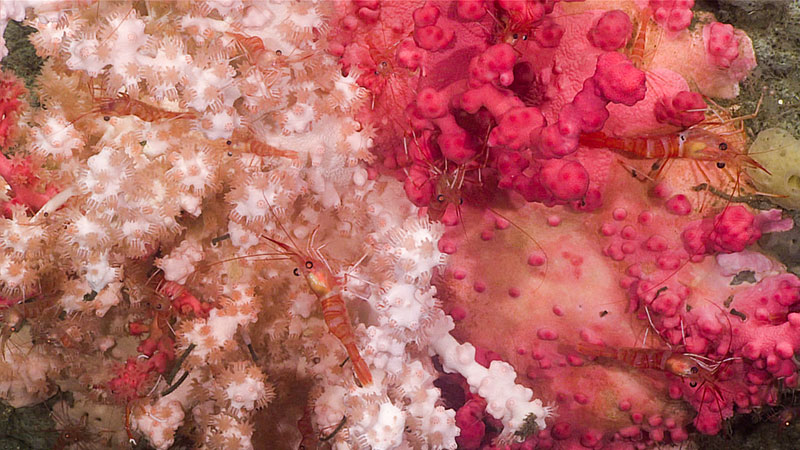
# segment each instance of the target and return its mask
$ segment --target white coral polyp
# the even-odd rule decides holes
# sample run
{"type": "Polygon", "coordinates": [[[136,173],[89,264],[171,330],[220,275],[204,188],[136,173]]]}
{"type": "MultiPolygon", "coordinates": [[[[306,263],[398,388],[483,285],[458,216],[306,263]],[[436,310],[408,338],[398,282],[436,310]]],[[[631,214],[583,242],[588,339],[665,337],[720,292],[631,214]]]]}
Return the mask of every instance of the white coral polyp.
{"type": "Polygon", "coordinates": [[[251,247],[257,245],[260,241],[259,236],[245,228],[236,222],[231,220],[228,224],[228,232],[230,235],[231,243],[242,251],[245,251],[251,247]]]}
{"type": "Polygon", "coordinates": [[[31,280],[32,274],[24,260],[19,260],[2,255],[4,256],[0,256],[0,279],[7,290],[12,291],[18,291],[25,287],[31,280]]]}
{"type": "Polygon", "coordinates": [[[428,442],[431,448],[439,448],[454,449],[458,447],[455,438],[461,433],[455,422],[455,411],[451,409],[446,409],[441,405],[436,407],[429,413],[421,418],[421,426],[423,434],[427,437],[428,442]]]}
{"type": "Polygon", "coordinates": [[[43,156],[50,156],[57,159],[66,159],[72,157],[74,152],[78,151],[84,146],[85,142],[82,136],[65,117],[57,113],[48,111],[45,115],[45,120],[41,127],[32,129],[33,139],[32,146],[35,152],[43,156]]]}
{"type": "Polygon", "coordinates": [[[77,252],[84,255],[88,254],[102,247],[109,239],[109,231],[104,224],[97,219],[91,212],[84,214],[77,214],[72,223],[67,226],[66,231],[66,235],[67,241],[76,246],[77,252]]]}
{"type": "Polygon", "coordinates": [[[247,377],[240,382],[231,382],[224,390],[226,398],[230,403],[231,408],[236,409],[240,409],[251,410],[255,408],[257,403],[267,394],[267,390],[263,381],[247,377]]]}
{"type": "Polygon", "coordinates": [[[297,103],[284,114],[283,125],[283,132],[286,134],[303,133],[311,130],[312,124],[315,118],[315,112],[313,106],[303,103],[297,103]]]}
{"type": "Polygon", "coordinates": [[[236,220],[249,224],[256,222],[263,222],[271,214],[269,208],[273,208],[276,212],[281,211],[290,200],[289,194],[281,185],[282,178],[273,174],[256,176],[247,184],[234,190],[229,198],[233,205],[232,217],[236,220]]]}
{"type": "Polygon", "coordinates": [[[97,50],[100,43],[95,37],[89,37],[83,36],[75,39],[70,42],[69,47],[70,58],[66,62],[67,66],[72,70],[81,70],[86,72],[89,76],[94,77],[98,76],[103,69],[109,62],[102,60],[98,57],[97,50]]]}
{"type": "Polygon", "coordinates": [[[387,252],[396,260],[395,271],[397,277],[408,281],[419,280],[428,284],[433,269],[445,263],[446,255],[439,251],[438,242],[444,231],[443,226],[438,222],[430,222],[424,218],[413,218],[406,221],[402,229],[396,230],[390,238],[391,247],[387,252]]]}
{"type": "Polygon", "coordinates": [[[379,320],[382,324],[388,325],[396,331],[398,328],[416,332],[420,327],[420,323],[435,306],[435,288],[430,286],[425,289],[418,288],[415,284],[395,283],[381,296],[381,300],[376,305],[376,309],[381,312],[379,320]]]}
{"type": "Polygon", "coordinates": [[[361,437],[365,440],[369,447],[375,450],[387,450],[392,449],[400,445],[403,440],[403,435],[405,427],[405,414],[400,408],[389,402],[382,402],[378,408],[377,415],[371,416],[367,416],[367,420],[354,424],[353,428],[357,433],[361,433],[361,437]]]}
{"type": "Polygon", "coordinates": [[[213,158],[209,149],[205,147],[195,149],[189,148],[170,154],[168,158],[173,167],[167,172],[167,176],[176,181],[181,190],[201,196],[209,189],[214,187],[217,180],[216,171],[217,163],[213,158]]]}
{"type": "Polygon", "coordinates": [[[241,124],[240,117],[233,107],[226,107],[214,112],[212,111],[204,113],[199,122],[199,128],[208,139],[227,139],[231,137],[234,129],[238,128],[241,124]]]}
{"type": "Polygon", "coordinates": [[[405,361],[405,343],[394,337],[389,329],[370,326],[367,330],[368,344],[364,347],[363,356],[366,362],[370,365],[394,374],[399,374],[403,369],[405,361]]]}
{"type": "Polygon", "coordinates": [[[334,77],[333,81],[334,87],[329,96],[333,107],[343,112],[349,112],[355,109],[366,99],[368,95],[366,90],[358,85],[356,81],[360,74],[355,70],[351,70],[347,77],[337,73],[334,77]]]}
{"type": "Polygon", "coordinates": [[[145,404],[135,409],[131,419],[131,424],[146,436],[152,445],[160,450],[165,450],[173,444],[176,430],[183,423],[184,417],[184,412],[179,401],[159,396],[158,400],[153,405],[145,404]]]}
{"type": "Polygon", "coordinates": [[[205,68],[201,69],[195,66],[195,71],[191,74],[187,76],[190,78],[190,87],[186,90],[187,106],[198,111],[203,111],[209,108],[214,109],[224,106],[232,106],[232,102],[240,96],[240,92],[233,82],[233,78],[236,74],[234,68],[221,62],[216,62],[205,68]]]}
{"type": "Polygon", "coordinates": [[[45,233],[44,227],[40,224],[32,223],[23,215],[13,217],[15,219],[0,219],[0,247],[10,250],[14,253],[14,256],[22,257],[28,254],[29,256],[40,249],[45,233]]]}
{"type": "Polygon", "coordinates": [[[99,292],[118,277],[119,273],[119,268],[112,267],[109,263],[107,252],[100,254],[94,254],[85,265],[86,275],[86,279],[90,286],[95,292],[99,292]]]}
{"type": "Polygon", "coordinates": [[[195,265],[204,258],[202,245],[197,241],[184,240],[166,256],[157,260],[156,265],[163,270],[165,279],[169,281],[174,281],[180,283],[184,283],[190,274],[195,271],[195,265]]]}

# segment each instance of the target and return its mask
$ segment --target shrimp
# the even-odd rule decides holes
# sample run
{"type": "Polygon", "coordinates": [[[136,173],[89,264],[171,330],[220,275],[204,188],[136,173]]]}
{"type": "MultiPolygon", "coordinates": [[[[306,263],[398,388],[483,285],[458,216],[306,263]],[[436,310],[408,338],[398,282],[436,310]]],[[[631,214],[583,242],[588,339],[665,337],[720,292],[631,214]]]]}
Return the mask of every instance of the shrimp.
{"type": "Polygon", "coordinates": [[[191,112],[175,112],[166,110],[143,102],[132,98],[126,93],[121,93],[115,98],[104,97],[96,99],[100,103],[89,113],[94,113],[103,114],[104,120],[108,121],[113,116],[115,117],[133,115],[146,122],[153,122],[166,119],[175,119],[182,118],[193,119],[197,116],[191,112]]]}
{"type": "Polygon", "coordinates": [[[715,383],[722,365],[739,358],[727,358],[720,361],[716,361],[701,355],[664,349],[623,347],[612,347],[582,343],[578,343],[574,346],[578,353],[588,356],[602,358],[619,362],[625,365],[641,370],[653,370],[670,374],[689,381],[689,386],[697,390],[704,389],[700,402],[701,408],[705,401],[707,390],[711,390],[718,405],[720,414],[722,410],[721,403],[723,398],[721,388],[715,383]]]}
{"type": "Polygon", "coordinates": [[[343,344],[354,367],[355,375],[363,387],[372,383],[372,376],[367,364],[360,354],[355,338],[346,307],[341,295],[341,288],[319,250],[311,247],[316,231],[311,234],[307,251],[303,253],[296,248],[272,238],[263,236],[268,240],[283,250],[298,266],[293,272],[295,276],[303,276],[311,290],[320,301],[324,320],[330,331],[343,344]]]}
{"type": "Polygon", "coordinates": [[[743,153],[736,152],[720,135],[707,130],[700,126],[695,126],[679,133],[658,136],[627,138],[617,138],[608,136],[601,132],[584,134],[580,138],[580,144],[590,148],[606,148],[622,152],[625,156],[636,159],[669,159],[674,158],[701,161],[716,162],[716,166],[721,169],[727,166],[736,167],[747,165],[770,174],[768,170],[754,159],[743,153]]]}
{"type": "Polygon", "coordinates": [[[673,351],[669,349],[638,348],[632,347],[615,347],[578,343],[576,347],[577,352],[587,356],[596,357],[618,361],[634,368],[656,370],[669,373],[684,378],[698,378],[701,370],[710,371],[710,366],[701,362],[693,355],[673,351]]]}

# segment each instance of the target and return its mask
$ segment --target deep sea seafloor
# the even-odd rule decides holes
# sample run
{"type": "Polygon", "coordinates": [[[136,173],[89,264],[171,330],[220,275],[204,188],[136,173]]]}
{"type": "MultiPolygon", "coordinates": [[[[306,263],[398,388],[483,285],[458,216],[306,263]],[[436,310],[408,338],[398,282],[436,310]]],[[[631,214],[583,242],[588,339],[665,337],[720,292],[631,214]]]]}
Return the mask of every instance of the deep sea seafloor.
{"type": "Polygon", "coordinates": [[[0,80],[1,218],[0,231],[0,449],[53,448],[488,448],[699,448],[792,449],[800,437],[797,352],[800,348],[800,228],[800,82],[794,74],[800,58],[800,3],[788,0],[656,0],[256,1],[11,1],[0,4],[0,27],[8,19],[0,80]]]}

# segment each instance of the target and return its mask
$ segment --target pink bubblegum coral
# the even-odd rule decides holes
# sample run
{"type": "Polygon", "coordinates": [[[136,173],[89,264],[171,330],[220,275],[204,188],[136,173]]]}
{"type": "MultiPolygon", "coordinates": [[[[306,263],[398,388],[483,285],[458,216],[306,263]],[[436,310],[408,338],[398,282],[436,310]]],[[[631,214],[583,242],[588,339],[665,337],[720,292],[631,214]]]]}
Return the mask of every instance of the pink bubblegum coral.
{"type": "Polygon", "coordinates": [[[595,25],[589,32],[588,37],[590,42],[597,47],[605,51],[614,51],[624,46],[629,38],[632,28],[632,24],[627,14],[620,10],[612,10],[603,14],[595,25]]]}
{"type": "Polygon", "coordinates": [[[716,65],[723,68],[729,68],[734,60],[739,57],[739,42],[734,33],[734,29],[732,25],[714,22],[707,25],[703,28],[703,38],[705,42],[705,48],[708,58],[716,65]]]}

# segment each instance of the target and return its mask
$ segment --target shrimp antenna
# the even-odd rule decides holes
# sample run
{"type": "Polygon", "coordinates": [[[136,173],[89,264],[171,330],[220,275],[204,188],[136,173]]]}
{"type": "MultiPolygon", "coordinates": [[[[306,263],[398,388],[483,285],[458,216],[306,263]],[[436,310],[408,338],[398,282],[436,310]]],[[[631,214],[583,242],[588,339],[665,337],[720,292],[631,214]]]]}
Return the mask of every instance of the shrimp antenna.
{"type": "Polygon", "coordinates": [[[540,281],[539,285],[533,292],[537,290],[543,285],[548,273],[549,265],[549,261],[546,256],[546,252],[542,245],[527,231],[510,219],[493,208],[486,206],[487,210],[505,220],[529,239],[538,247],[540,251],[545,254],[544,263],[544,272],[540,281]]]}
{"type": "MultiPolygon", "coordinates": [[[[275,212],[271,204],[266,197],[262,190],[262,197],[267,205],[276,222],[279,227],[287,237],[292,245],[294,249],[293,253],[297,254],[297,251],[299,248],[294,240],[288,231],[284,226],[275,212]]],[[[271,242],[288,251],[291,251],[286,244],[280,242],[270,237],[263,236],[271,242]]]]}

